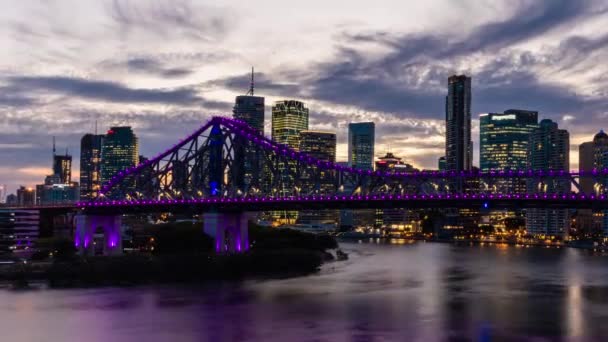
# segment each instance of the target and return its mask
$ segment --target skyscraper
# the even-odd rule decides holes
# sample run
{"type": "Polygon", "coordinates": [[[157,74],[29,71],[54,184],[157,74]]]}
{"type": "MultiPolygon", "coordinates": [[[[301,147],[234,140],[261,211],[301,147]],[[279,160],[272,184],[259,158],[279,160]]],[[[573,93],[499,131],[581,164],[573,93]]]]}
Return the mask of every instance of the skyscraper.
{"type": "Polygon", "coordinates": [[[348,162],[351,167],[367,170],[373,170],[374,162],[375,132],[375,124],[372,122],[363,122],[361,123],[350,123],[348,133],[348,162]]]}
{"type": "Polygon", "coordinates": [[[472,166],[472,150],[473,152],[471,137],[471,78],[464,75],[455,75],[448,78],[448,94],[446,98],[446,171],[455,171],[470,170],[472,166]]]}
{"type": "Polygon", "coordinates": [[[112,127],[107,132],[103,140],[101,156],[101,179],[102,183],[106,183],[118,172],[134,166],[138,163],[139,150],[138,152],[138,139],[130,127],[124,126],[122,127],[112,127]]]}
{"type": "MultiPolygon", "coordinates": [[[[248,142],[244,138],[238,137],[236,139],[241,142],[235,145],[235,164],[239,167],[238,171],[239,175],[236,178],[238,187],[245,191],[252,186],[261,186],[260,182],[263,170],[263,161],[259,149],[254,146],[252,142],[248,142]]],[[[235,100],[235,105],[233,109],[233,118],[242,120],[255,129],[262,135],[264,134],[265,112],[265,101],[264,97],[254,96],[254,76],[252,68],[251,83],[249,91],[246,95],[237,96],[235,100]]]]}
{"type": "MultiPolygon", "coordinates": [[[[314,158],[324,161],[335,162],[336,156],[336,134],[328,132],[308,131],[302,131],[300,134],[300,151],[314,158]]],[[[302,180],[303,187],[309,188],[308,191],[318,191],[322,193],[333,192],[335,185],[331,176],[330,171],[322,171],[318,180],[318,189],[315,188],[317,185],[314,179],[307,178],[302,180]]],[[[303,177],[312,177],[312,175],[303,174],[303,177]]]]}
{"type": "Polygon", "coordinates": [[[309,111],[303,102],[295,100],[285,100],[276,102],[272,108],[272,139],[279,143],[287,145],[292,148],[297,149],[299,148],[300,131],[308,130],[309,120],[309,111]]]}
{"type": "MultiPolygon", "coordinates": [[[[540,123],[538,128],[531,133],[528,145],[528,169],[546,171],[551,170],[558,171],[562,170],[569,171],[569,133],[565,130],[559,129],[557,123],[545,118],[540,123]]],[[[526,223],[528,232],[534,235],[546,235],[557,236],[565,234],[569,223],[568,209],[528,209],[526,213],[526,223]]],[[[527,182],[527,192],[533,194],[538,193],[561,194],[570,192],[570,180],[558,179],[548,179],[544,180],[530,179],[527,182]]]]}
{"type": "Polygon", "coordinates": [[[101,154],[104,135],[90,134],[85,134],[81,139],[80,162],[80,198],[83,200],[90,200],[96,198],[101,186],[101,154]]]}
{"type": "MultiPolygon", "coordinates": [[[[501,113],[480,114],[480,168],[482,172],[513,170],[525,170],[527,166],[528,143],[530,135],[538,126],[538,112],[532,111],[510,109],[501,114],[501,113]]],[[[504,192],[511,192],[524,193],[526,190],[526,184],[517,180],[508,180],[504,179],[492,184],[498,188],[493,191],[504,192]]]]}
{"type": "MultiPolygon", "coordinates": [[[[298,150],[300,146],[300,132],[308,130],[309,118],[309,111],[303,102],[292,100],[277,101],[272,108],[272,139],[277,142],[288,146],[291,148],[298,150]]],[[[277,189],[271,189],[275,194],[282,195],[289,195],[294,193],[296,180],[291,176],[296,172],[285,172],[278,176],[282,177],[280,183],[283,188],[277,189]]],[[[295,223],[298,213],[294,211],[289,211],[285,212],[274,212],[271,214],[276,221],[284,223],[295,223]]],[[[295,164],[287,163],[287,165],[279,165],[279,169],[283,170],[287,170],[295,168],[295,164]]]]}
{"type": "Polygon", "coordinates": [[[61,184],[67,184],[71,183],[71,174],[72,156],[67,154],[67,150],[65,155],[53,155],[53,175],[58,176],[61,184]]]}
{"type": "MultiPolygon", "coordinates": [[[[330,132],[308,131],[302,131],[300,134],[300,151],[318,160],[335,162],[336,158],[336,134],[330,132]]],[[[301,189],[302,193],[310,194],[313,193],[318,194],[335,193],[336,184],[331,170],[319,170],[318,178],[314,178],[313,175],[307,172],[309,170],[302,170],[301,189]]],[[[335,210],[318,210],[312,211],[309,210],[300,212],[298,220],[301,223],[311,224],[315,223],[328,224],[336,224],[338,217],[338,212],[335,210]]]]}

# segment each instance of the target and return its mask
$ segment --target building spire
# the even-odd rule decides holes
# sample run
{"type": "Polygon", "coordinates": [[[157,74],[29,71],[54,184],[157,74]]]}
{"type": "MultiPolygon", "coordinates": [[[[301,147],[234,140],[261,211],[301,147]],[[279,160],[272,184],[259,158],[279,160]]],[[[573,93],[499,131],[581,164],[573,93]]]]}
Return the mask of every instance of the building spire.
{"type": "Polygon", "coordinates": [[[52,137],[52,141],[53,149],[52,147],[53,156],[57,155],[56,154],[56,143],[55,136],[52,137]]]}
{"type": "Polygon", "coordinates": [[[253,96],[254,94],[254,68],[252,65],[251,74],[251,80],[249,92],[246,94],[253,96]]]}

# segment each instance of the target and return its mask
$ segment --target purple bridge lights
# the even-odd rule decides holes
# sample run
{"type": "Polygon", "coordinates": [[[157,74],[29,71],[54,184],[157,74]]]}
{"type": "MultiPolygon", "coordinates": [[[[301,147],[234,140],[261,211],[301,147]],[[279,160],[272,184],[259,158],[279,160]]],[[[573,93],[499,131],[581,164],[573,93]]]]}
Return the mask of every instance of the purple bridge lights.
{"type": "Polygon", "coordinates": [[[213,118],[185,138],[148,161],[119,172],[103,185],[98,198],[91,202],[77,203],[73,209],[86,216],[79,217],[74,244],[84,253],[90,250],[94,232],[101,226],[105,232],[104,251],[108,254],[115,254],[120,248],[120,215],[130,214],[167,212],[203,215],[204,221],[202,229],[215,239],[215,248],[218,253],[245,252],[249,247],[247,228],[249,212],[284,210],[359,209],[404,208],[470,208],[497,209],[520,208],[608,209],[607,193],[588,194],[582,191],[579,183],[581,179],[592,179],[600,184],[608,184],[608,169],[573,172],[562,170],[509,170],[485,172],[441,172],[437,171],[397,172],[362,170],[315,158],[265,137],[242,121],[218,116],[213,118]],[[551,192],[511,193],[504,185],[514,182],[529,189],[567,189],[551,192]],[[462,191],[453,184],[460,183],[473,184],[462,191]]]}

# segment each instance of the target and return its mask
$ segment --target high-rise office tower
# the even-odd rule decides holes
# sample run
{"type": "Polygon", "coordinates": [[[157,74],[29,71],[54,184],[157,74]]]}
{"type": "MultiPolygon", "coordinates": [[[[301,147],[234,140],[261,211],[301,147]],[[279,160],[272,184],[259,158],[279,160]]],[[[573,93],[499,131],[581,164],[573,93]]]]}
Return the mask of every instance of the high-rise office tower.
{"type": "Polygon", "coordinates": [[[59,177],[59,181],[63,184],[67,184],[71,183],[71,174],[72,156],[67,154],[67,151],[65,155],[53,155],[53,174],[59,177]]]}
{"type": "Polygon", "coordinates": [[[90,200],[96,198],[101,186],[101,154],[104,135],[92,134],[85,134],[81,139],[80,162],[80,198],[83,200],[90,200]]]}
{"type": "Polygon", "coordinates": [[[471,170],[472,164],[472,160],[471,119],[471,78],[464,75],[455,75],[448,78],[448,94],[446,98],[446,171],[453,171],[471,170]]]}
{"type": "MultiPolygon", "coordinates": [[[[288,146],[291,148],[298,150],[300,146],[300,132],[308,130],[309,120],[309,111],[303,102],[292,100],[277,101],[272,108],[272,139],[277,142],[288,146]]],[[[269,190],[276,195],[289,195],[295,193],[295,180],[292,176],[296,172],[284,172],[278,177],[281,177],[281,188],[269,190]]],[[[285,212],[272,212],[273,220],[283,223],[294,223],[297,219],[297,212],[291,211],[285,212]]],[[[288,163],[287,165],[279,165],[279,170],[287,170],[295,168],[295,164],[288,163]]]]}
{"type": "MultiPolygon", "coordinates": [[[[300,134],[300,151],[310,156],[319,160],[326,161],[335,162],[336,156],[336,134],[328,132],[308,131],[302,131],[300,134]]],[[[321,171],[319,180],[311,179],[312,175],[305,174],[306,179],[302,179],[302,184],[310,192],[317,191],[323,193],[333,193],[335,185],[333,182],[333,178],[329,171],[321,171]]]]}
{"type": "MultiPolygon", "coordinates": [[[[335,162],[336,158],[336,134],[330,132],[308,131],[302,131],[300,134],[300,151],[318,160],[335,162]]],[[[302,193],[311,194],[317,194],[334,193],[336,186],[333,175],[331,170],[319,170],[318,178],[307,172],[307,170],[302,170],[301,189],[302,193]]],[[[299,215],[298,222],[308,224],[319,223],[336,225],[338,218],[338,212],[335,210],[317,210],[313,211],[302,211],[299,215]]]]}
{"type": "MultiPolygon", "coordinates": [[[[582,143],[579,147],[579,170],[589,172],[595,169],[600,170],[608,167],[608,135],[602,129],[594,137],[592,141],[582,143]]],[[[591,210],[578,210],[577,215],[576,224],[577,234],[586,238],[604,236],[608,236],[608,211],[596,212],[595,213],[591,210]]],[[[582,176],[579,181],[581,189],[587,195],[593,194],[597,195],[601,194],[605,194],[608,184],[604,181],[599,180],[593,177],[586,177],[582,176]]]]}
{"type": "MultiPolygon", "coordinates": [[[[557,123],[545,118],[540,122],[539,127],[531,133],[528,145],[528,169],[546,171],[551,170],[558,171],[562,170],[569,171],[569,133],[563,129],[559,129],[557,123]]],[[[568,209],[528,209],[526,213],[526,224],[528,232],[534,235],[544,235],[557,236],[565,234],[569,224],[568,209]]],[[[562,179],[528,179],[527,184],[527,192],[533,194],[537,193],[558,194],[570,193],[570,181],[562,179]]]]}
{"type": "Polygon", "coordinates": [[[375,130],[375,124],[372,122],[363,122],[361,123],[350,123],[348,131],[348,162],[351,167],[367,170],[373,170],[374,162],[375,130]]]}
{"type": "MultiPolygon", "coordinates": [[[[527,166],[528,143],[530,135],[538,126],[538,112],[532,111],[510,109],[502,113],[489,113],[480,115],[480,170],[483,172],[513,170],[525,170],[527,166]]],[[[525,181],[520,181],[516,179],[501,179],[491,185],[495,187],[494,192],[510,192],[525,193],[526,189],[525,181]]]]}
{"type": "Polygon", "coordinates": [[[137,165],[139,156],[138,143],[138,139],[130,127],[125,126],[121,127],[112,127],[107,132],[103,140],[101,156],[101,178],[102,184],[107,182],[118,172],[137,165]]]}
{"type": "Polygon", "coordinates": [[[250,89],[246,95],[236,96],[235,103],[233,110],[233,116],[235,119],[242,120],[252,127],[259,131],[263,136],[264,132],[265,110],[265,101],[264,97],[254,96],[254,78],[253,67],[252,69],[250,89]]]}
{"type": "MultiPolygon", "coordinates": [[[[370,170],[374,170],[375,140],[375,124],[372,122],[363,122],[359,123],[349,123],[348,130],[348,165],[357,169],[370,170]]],[[[363,210],[344,210],[340,215],[344,217],[352,217],[352,227],[368,227],[375,224],[376,211],[372,209],[367,209],[363,210]]],[[[347,192],[352,191],[356,185],[345,183],[344,188],[347,192]]]]}
{"type": "MultiPolygon", "coordinates": [[[[248,141],[240,137],[236,137],[239,143],[235,144],[235,165],[239,168],[237,169],[238,175],[236,178],[237,186],[245,192],[251,187],[260,187],[263,170],[263,157],[258,149],[252,142],[248,141]]],[[[254,76],[252,68],[251,84],[247,95],[236,96],[235,105],[233,109],[233,117],[243,121],[256,130],[262,135],[264,134],[265,112],[265,106],[264,97],[254,96],[254,76]]]]}
{"type": "Polygon", "coordinates": [[[309,120],[309,111],[303,102],[295,100],[285,100],[276,102],[272,108],[272,139],[277,142],[288,146],[295,149],[299,148],[300,131],[308,130],[309,120]]]}

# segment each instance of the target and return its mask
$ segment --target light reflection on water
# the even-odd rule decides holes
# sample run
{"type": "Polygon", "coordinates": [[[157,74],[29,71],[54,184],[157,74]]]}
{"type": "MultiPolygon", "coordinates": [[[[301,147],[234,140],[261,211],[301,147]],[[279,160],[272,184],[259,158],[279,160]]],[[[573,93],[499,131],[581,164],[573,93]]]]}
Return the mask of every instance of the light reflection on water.
{"type": "Polygon", "coordinates": [[[328,264],[316,275],[294,279],[199,286],[162,286],[119,289],[51,290],[20,292],[0,291],[0,324],[3,341],[334,341],[526,340],[530,337],[573,341],[599,339],[608,335],[608,276],[607,257],[590,255],[581,250],[477,246],[457,246],[419,242],[405,245],[343,244],[344,249],[351,253],[348,261],[328,264]]]}

